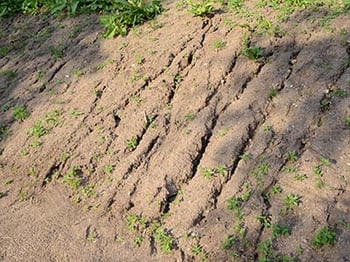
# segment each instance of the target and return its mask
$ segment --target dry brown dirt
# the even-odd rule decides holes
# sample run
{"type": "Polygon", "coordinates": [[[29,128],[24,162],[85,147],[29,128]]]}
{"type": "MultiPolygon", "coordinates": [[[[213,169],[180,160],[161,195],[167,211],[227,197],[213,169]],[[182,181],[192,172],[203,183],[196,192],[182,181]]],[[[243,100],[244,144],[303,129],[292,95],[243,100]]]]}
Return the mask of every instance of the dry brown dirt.
{"type": "Polygon", "coordinates": [[[270,243],[271,254],[265,248],[265,255],[272,261],[345,261],[350,261],[350,128],[344,121],[350,114],[349,97],[344,94],[350,92],[349,41],[350,24],[348,13],[337,17],[326,27],[309,21],[323,16],[322,12],[297,12],[281,25],[283,34],[248,32],[247,27],[233,26],[229,21],[240,22],[231,12],[218,12],[211,18],[193,17],[174,2],[167,2],[163,13],[155,20],[131,30],[128,36],[107,40],[102,38],[103,31],[94,15],[68,18],[18,16],[1,21],[1,47],[9,47],[9,52],[0,59],[0,118],[1,130],[0,153],[0,261],[249,261],[262,260],[264,253],[263,244],[270,243]],[[311,243],[315,233],[326,226],[336,234],[335,243],[318,249],[311,243]],[[264,47],[263,57],[256,61],[241,55],[243,36],[249,38],[251,46],[264,47]],[[30,115],[22,121],[13,119],[15,105],[26,107],[30,115]],[[275,224],[289,227],[289,235],[272,237],[275,224]],[[297,196],[297,205],[288,207],[286,197],[297,196]],[[34,138],[40,124],[44,132],[40,138],[34,138]],[[169,235],[171,252],[166,252],[166,239],[169,235]],[[236,201],[236,207],[228,208],[229,200],[236,201]],[[235,242],[225,246],[228,237],[235,242]]]}

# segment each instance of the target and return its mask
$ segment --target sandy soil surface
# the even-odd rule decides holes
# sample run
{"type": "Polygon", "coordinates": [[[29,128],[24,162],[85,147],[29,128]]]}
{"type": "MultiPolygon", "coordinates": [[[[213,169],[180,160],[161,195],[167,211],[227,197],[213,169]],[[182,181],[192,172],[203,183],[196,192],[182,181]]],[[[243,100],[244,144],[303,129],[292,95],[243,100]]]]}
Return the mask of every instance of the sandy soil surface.
{"type": "MultiPolygon", "coordinates": [[[[290,261],[350,261],[350,104],[348,94],[350,90],[350,29],[349,14],[343,14],[322,24],[328,10],[298,11],[274,29],[256,27],[254,23],[225,10],[219,10],[211,17],[194,17],[177,3],[171,1],[164,4],[165,10],[157,19],[136,27],[126,37],[104,40],[98,17],[93,15],[61,19],[51,16],[18,16],[0,21],[1,38],[0,43],[0,129],[0,261],[290,261]],[[328,228],[329,243],[317,249],[315,237],[324,226],[328,228]],[[260,46],[262,53],[258,59],[249,59],[241,50],[260,46]]],[[[276,16],[269,8],[256,11],[275,22],[276,16]]]]}

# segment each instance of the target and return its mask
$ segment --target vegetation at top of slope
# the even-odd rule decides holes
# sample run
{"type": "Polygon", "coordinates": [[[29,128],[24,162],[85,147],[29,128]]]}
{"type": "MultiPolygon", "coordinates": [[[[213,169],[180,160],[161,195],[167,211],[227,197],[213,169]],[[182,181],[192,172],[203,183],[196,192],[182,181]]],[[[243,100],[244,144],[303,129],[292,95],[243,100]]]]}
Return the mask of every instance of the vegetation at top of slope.
{"type": "Polygon", "coordinates": [[[109,38],[118,35],[125,36],[130,28],[154,18],[163,11],[160,0],[152,0],[148,1],[142,0],[10,0],[0,0],[0,17],[6,17],[21,12],[28,14],[34,15],[40,12],[46,12],[59,15],[75,15],[85,13],[98,12],[102,14],[100,18],[101,25],[106,28],[104,35],[104,37],[109,38]]]}

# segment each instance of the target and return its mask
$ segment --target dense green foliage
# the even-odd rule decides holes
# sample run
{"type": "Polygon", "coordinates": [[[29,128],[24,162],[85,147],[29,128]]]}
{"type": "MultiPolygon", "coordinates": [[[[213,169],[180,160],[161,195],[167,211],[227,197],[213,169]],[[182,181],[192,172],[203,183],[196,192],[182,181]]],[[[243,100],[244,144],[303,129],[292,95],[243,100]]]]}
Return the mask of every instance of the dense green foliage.
{"type": "Polygon", "coordinates": [[[101,24],[106,28],[105,37],[113,37],[116,35],[126,35],[129,28],[146,21],[152,19],[162,11],[162,7],[159,0],[151,0],[147,2],[143,0],[0,0],[0,17],[6,17],[20,12],[28,14],[34,15],[40,12],[48,12],[53,14],[66,15],[75,15],[85,13],[97,12],[101,14],[101,24]]]}

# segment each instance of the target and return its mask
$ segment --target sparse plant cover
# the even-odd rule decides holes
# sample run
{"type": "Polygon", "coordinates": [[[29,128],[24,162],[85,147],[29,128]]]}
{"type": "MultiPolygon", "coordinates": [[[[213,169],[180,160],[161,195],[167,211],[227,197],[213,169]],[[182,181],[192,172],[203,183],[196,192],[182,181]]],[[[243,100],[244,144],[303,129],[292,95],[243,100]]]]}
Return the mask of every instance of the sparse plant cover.
{"type": "Polygon", "coordinates": [[[134,246],[136,247],[140,247],[143,241],[143,239],[142,235],[136,235],[134,241],[134,246]]]}
{"type": "Polygon", "coordinates": [[[95,186],[96,185],[91,184],[90,185],[84,186],[81,191],[84,196],[88,198],[93,197],[97,196],[96,195],[95,190],[94,192],[95,186]]]}
{"type": "Polygon", "coordinates": [[[323,228],[316,232],[312,240],[312,245],[319,249],[326,245],[331,245],[336,243],[336,233],[332,231],[329,230],[328,227],[323,227],[323,228]]]}

